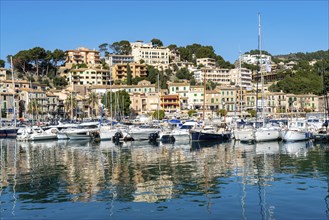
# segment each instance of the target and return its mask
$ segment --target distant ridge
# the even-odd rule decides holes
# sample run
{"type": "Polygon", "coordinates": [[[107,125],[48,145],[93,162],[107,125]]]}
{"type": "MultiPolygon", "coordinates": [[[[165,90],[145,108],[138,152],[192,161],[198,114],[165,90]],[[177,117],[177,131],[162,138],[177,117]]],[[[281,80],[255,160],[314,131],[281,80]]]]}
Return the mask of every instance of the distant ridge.
{"type": "Polygon", "coordinates": [[[312,52],[308,52],[304,53],[302,52],[292,53],[284,55],[274,55],[273,57],[277,59],[284,60],[294,61],[303,60],[309,61],[314,60],[329,59],[329,50],[318,50],[320,51],[312,52]]]}

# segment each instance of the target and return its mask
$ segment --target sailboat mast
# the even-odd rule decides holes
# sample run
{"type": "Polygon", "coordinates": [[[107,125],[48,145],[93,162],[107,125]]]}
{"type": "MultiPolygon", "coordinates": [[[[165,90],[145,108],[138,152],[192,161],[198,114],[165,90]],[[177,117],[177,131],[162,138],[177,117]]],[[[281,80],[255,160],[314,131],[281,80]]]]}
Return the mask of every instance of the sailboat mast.
{"type": "Polygon", "coordinates": [[[264,90],[264,85],[263,68],[262,50],[261,27],[260,14],[259,12],[259,14],[259,44],[260,62],[260,68],[261,86],[261,98],[262,96],[261,103],[262,113],[263,127],[265,124],[265,111],[264,107],[265,107],[264,101],[265,97],[264,90]]]}
{"type": "Polygon", "coordinates": [[[12,59],[12,55],[11,57],[11,66],[12,78],[13,94],[13,112],[14,126],[16,129],[16,115],[15,100],[15,90],[14,75],[13,64],[12,59]]]}
{"type": "Polygon", "coordinates": [[[243,92],[242,89],[242,74],[241,67],[242,69],[241,58],[241,51],[240,49],[239,64],[239,73],[240,85],[240,89],[239,87],[240,91],[240,115],[241,119],[243,117],[242,112],[242,100],[243,102],[242,97],[243,92]]]}
{"type": "Polygon", "coordinates": [[[203,118],[203,122],[204,124],[205,116],[205,108],[206,104],[205,106],[206,92],[206,71],[204,68],[204,90],[203,105],[203,116],[202,120],[203,118]]]}

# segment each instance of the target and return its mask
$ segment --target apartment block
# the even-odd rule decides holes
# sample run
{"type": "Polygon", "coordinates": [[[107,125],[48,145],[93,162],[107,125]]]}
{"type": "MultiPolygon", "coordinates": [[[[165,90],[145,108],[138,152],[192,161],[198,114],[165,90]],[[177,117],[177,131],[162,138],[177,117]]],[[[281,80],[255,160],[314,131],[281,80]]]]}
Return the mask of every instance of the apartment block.
{"type": "Polygon", "coordinates": [[[204,79],[207,81],[212,81],[212,82],[224,85],[230,85],[231,82],[230,71],[229,69],[213,68],[202,68],[199,70],[194,72],[194,77],[198,83],[203,83],[204,79]]]}
{"type": "Polygon", "coordinates": [[[238,85],[245,89],[253,87],[252,86],[252,71],[248,69],[244,68],[236,68],[229,70],[229,74],[231,83],[237,85],[238,85]]]}
{"type": "Polygon", "coordinates": [[[147,77],[148,72],[147,70],[147,66],[144,64],[134,63],[130,63],[128,64],[117,64],[111,67],[111,71],[112,79],[113,81],[118,80],[122,81],[126,79],[127,79],[127,65],[129,65],[131,72],[132,78],[141,77],[147,77]]]}
{"type": "Polygon", "coordinates": [[[81,47],[74,50],[69,50],[65,51],[66,58],[65,61],[65,66],[68,66],[66,67],[71,68],[73,64],[83,64],[83,63],[88,65],[88,67],[94,67],[100,64],[100,52],[94,49],[95,50],[90,50],[90,49],[83,47],[81,47]]]}
{"type": "Polygon", "coordinates": [[[67,80],[69,85],[108,85],[110,81],[109,74],[110,76],[109,70],[103,69],[85,68],[81,68],[79,69],[73,69],[67,74],[63,74],[63,76],[65,76],[67,80]]]}

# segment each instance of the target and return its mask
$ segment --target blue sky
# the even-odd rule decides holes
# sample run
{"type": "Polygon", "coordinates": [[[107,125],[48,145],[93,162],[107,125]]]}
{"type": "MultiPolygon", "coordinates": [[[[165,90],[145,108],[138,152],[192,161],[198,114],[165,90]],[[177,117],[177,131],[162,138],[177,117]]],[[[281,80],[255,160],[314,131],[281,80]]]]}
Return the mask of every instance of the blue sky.
{"type": "Polygon", "coordinates": [[[222,56],[226,60],[233,62],[237,59],[240,50],[244,52],[257,48],[258,24],[258,12],[261,12],[262,48],[274,55],[285,54],[296,52],[311,52],[328,49],[329,9],[328,0],[316,1],[285,1],[281,0],[271,1],[264,0],[252,1],[189,1],[185,0],[175,1],[105,1],[72,1],[53,1],[1,0],[0,41],[0,58],[6,60],[7,55],[39,46],[49,50],[59,49],[66,50],[83,46],[91,49],[96,48],[103,43],[111,43],[123,40],[133,41],[140,40],[147,42],[154,38],[161,39],[165,46],[172,44],[179,46],[184,46],[196,43],[213,46],[216,53],[222,56]]]}

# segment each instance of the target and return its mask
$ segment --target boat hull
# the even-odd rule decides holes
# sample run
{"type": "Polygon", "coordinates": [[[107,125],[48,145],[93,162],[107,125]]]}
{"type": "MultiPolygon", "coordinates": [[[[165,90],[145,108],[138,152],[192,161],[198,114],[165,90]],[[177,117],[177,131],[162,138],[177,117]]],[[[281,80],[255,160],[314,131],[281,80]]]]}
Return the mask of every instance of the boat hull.
{"type": "Polygon", "coordinates": [[[307,140],[311,138],[311,134],[309,132],[293,130],[286,130],[288,131],[283,131],[281,136],[283,141],[300,141],[307,140]]]}
{"type": "Polygon", "coordinates": [[[229,140],[231,137],[231,132],[214,133],[210,133],[199,131],[191,131],[190,134],[191,140],[194,141],[218,141],[229,140]]]}
{"type": "Polygon", "coordinates": [[[241,142],[250,142],[255,140],[254,131],[253,129],[242,129],[240,130],[235,130],[234,132],[234,136],[235,140],[237,140],[241,142]]]}
{"type": "Polygon", "coordinates": [[[255,141],[257,142],[268,141],[279,140],[280,138],[280,134],[279,130],[276,129],[260,128],[256,130],[255,135],[255,141]]]}

